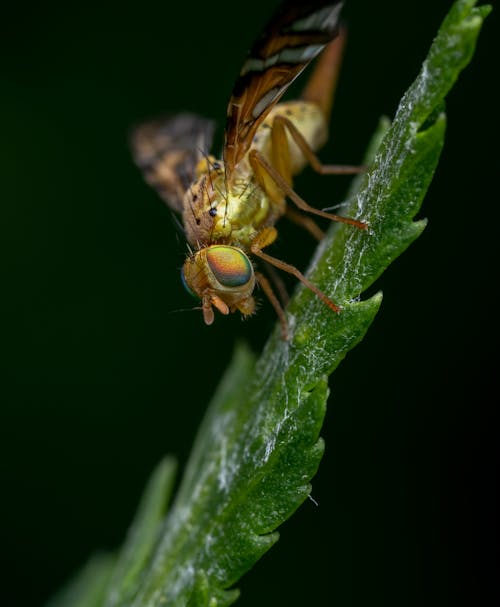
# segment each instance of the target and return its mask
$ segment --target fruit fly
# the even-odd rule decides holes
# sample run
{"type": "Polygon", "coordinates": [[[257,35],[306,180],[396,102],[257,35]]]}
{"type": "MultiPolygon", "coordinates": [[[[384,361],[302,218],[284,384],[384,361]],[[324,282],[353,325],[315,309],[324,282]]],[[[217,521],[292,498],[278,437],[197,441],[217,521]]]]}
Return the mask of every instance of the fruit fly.
{"type": "MultiPolygon", "coordinates": [[[[218,160],[207,153],[214,130],[212,121],[186,112],[163,121],[149,122],[138,127],[132,134],[132,148],[135,160],[149,182],[172,209],[181,214],[190,252],[182,268],[182,279],[187,290],[201,300],[204,321],[209,326],[214,320],[214,308],[224,315],[238,311],[245,317],[255,312],[254,288],[258,283],[275,309],[281,324],[283,338],[287,338],[287,323],[283,308],[268,278],[254,268],[252,256],[262,260],[264,266],[277,268],[293,275],[316,294],[335,313],[341,309],[296,268],[264,251],[277,239],[276,221],[285,215],[320,239],[322,233],[310,214],[350,224],[361,229],[368,227],[363,222],[325,212],[312,207],[294,191],[291,178],[307,164],[320,174],[351,174],[361,171],[359,167],[321,164],[315,153],[326,141],[328,121],[340,64],[345,36],[338,23],[342,2],[332,0],[307,2],[288,0],[281,5],[250,50],[237,79],[228,105],[222,159],[218,160]],[[318,54],[319,59],[299,101],[278,102],[292,82],[318,54]]],[[[274,271],[269,275],[280,289],[274,271]]]]}

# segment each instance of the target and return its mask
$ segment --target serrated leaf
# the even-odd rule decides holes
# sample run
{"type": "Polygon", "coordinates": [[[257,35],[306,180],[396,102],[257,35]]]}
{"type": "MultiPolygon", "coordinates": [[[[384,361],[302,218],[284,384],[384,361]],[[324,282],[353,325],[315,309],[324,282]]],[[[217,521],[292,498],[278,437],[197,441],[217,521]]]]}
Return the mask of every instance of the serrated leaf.
{"type": "Polygon", "coordinates": [[[277,528],[307,497],[324,448],[319,436],[328,396],[327,376],[363,337],[381,305],[380,293],[363,302],[358,298],[424,229],[425,221],[413,222],[434,172],[443,143],[445,124],[443,99],[470,59],[487,7],[474,8],[474,0],[459,0],[453,5],[442,26],[417,79],[403,97],[392,126],[383,125],[375,138],[377,144],[385,130],[380,146],[373,144],[368,158],[371,166],[367,174],[355,181],[346,214],[369,222],[370,230],[362,231],[346,225],[336,226],[320,246],[312,264],[311,279],[343,308],[336,316],[308,290],[300,289],[288,308],[290,341],[284,342],[276,329],[258,362],[245,347],[240,346],[210,406],[195,443],[179,492],[155,542],[154,526],[144,520],[145,544],[136,533],[121,558],[106,605],[110,607],[229,606],[239,594],[231,587],[278,538],[277,528]],[[156,549],[148,559],[153,544],[156,549]],[[135,546],[139,556],[134,559],[135,546]]]}
{"type": "Polygon", "coordinates": [[[301,288],[289,307],[290,341],[282,342],[276,330],[256,365],[250,352],[240,345],[202,425],[178,495],[164,526],[162,538],[134,603],[134,607],[228,605],[237,598],[237,592],[229,589],[278,538],[275,528],[295,511],[311,491],[309,483],[317,468],[324,449],[319,434],[324,415],[328,390],[325,377],[335,368],[349,350],[361,340],[379,308],[381,296],[358,302],[360,295],[423,230],[425,221],[413,222],[433,174],[443,144],[445,125],[442,100],[471,56],[486,8],[475,9],[471,0],[454,3],[417,78],[403,98],[394,121],[387,130],[368,173],[357,181],[346,213],[369,223],[370,229],[364,232],[345,225],[337,226],[320,247],[312,266],[311,278],[342,307],[342,313],[335,317],[310,291],[301,288]]]}

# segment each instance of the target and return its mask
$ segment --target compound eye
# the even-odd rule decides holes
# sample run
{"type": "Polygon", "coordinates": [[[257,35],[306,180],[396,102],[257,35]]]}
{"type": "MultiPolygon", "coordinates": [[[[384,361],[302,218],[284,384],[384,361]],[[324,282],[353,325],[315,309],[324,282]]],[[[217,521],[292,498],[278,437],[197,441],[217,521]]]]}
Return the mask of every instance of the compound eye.
{"type": "Polygon", "coordinates": [[[206,254],[206,258],[209,266],[213,274],[217,280],[222,286],[232,288],[246,285],[253,278],[253,268],[250,261],[244,252],[234,247],[219,245],[214,245],[207,249],[206,254]]]}
{"type": "Polygon", "coordinates": [[[184,268],[182,268],[181,273],[181,280],[184,287],[187,292],[194,298],[199,299],[199,297],[190,287],[187,282],[185,274],[184,268]]]}

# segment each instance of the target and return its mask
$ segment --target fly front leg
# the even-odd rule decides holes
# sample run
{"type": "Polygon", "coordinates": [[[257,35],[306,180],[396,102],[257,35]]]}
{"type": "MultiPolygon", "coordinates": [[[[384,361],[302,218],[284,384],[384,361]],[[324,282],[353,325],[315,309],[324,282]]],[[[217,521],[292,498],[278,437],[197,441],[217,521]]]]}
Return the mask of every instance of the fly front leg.
{"type": "MultiPolygon", "coordinates": [[[[255,237],[250,248],[252,253],[275,267],[293,275],[318,296],[330,309],[336,313],[340,313],[340,308],[317,287],[304,276],[296,267],[263,252],[262,249],[273,243],[277,237],[277,230],[273,227],[266,227],[259,232],[255,237]]],[[[283,322],[279,312],[280,322],[283,322]]],[[[286,324],[286,319],[283,320],[286,324]]]]}

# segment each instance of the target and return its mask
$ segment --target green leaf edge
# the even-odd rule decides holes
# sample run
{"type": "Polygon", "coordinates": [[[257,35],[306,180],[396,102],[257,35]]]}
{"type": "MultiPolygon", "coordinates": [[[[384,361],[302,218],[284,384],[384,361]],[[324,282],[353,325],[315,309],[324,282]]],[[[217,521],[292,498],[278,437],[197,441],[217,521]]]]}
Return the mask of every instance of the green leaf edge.
{"type": "Polygon", "coordinates": [[[133,600],[135,594],[143,572],[146,567],[158,540],[169,500],[172,494],[177,466],[175,459],[166,456],[158,465],[151,476],[145,490],[132,525],[129,529],[124,545],[121,550],[110,579],[110,588],[104,603],[104,607],[114,607],[127,604],[133,600]]]}
{"type": "Polygon", "coordinates": [[[167,507],[173,488],[177,463],[170,457],[165,457],[157,466],[151,475],[142,496],[133,522],[129,529],[126,539],[118,555],[100,553],[92,556],[83,568],[53,597],[45,603],[45,607],[112,607],[118,604],[125,604],[132,599],[148,561],[158,540],[167,507]]]}
{"type": "Polygon", "coordinates": [[[111,577],[116,561],[115,557],[111,554],[99,553],[92,556],[84,566],[49,600],[45,603],[45,607],[102,607],[109,590],[111,577]]]}

